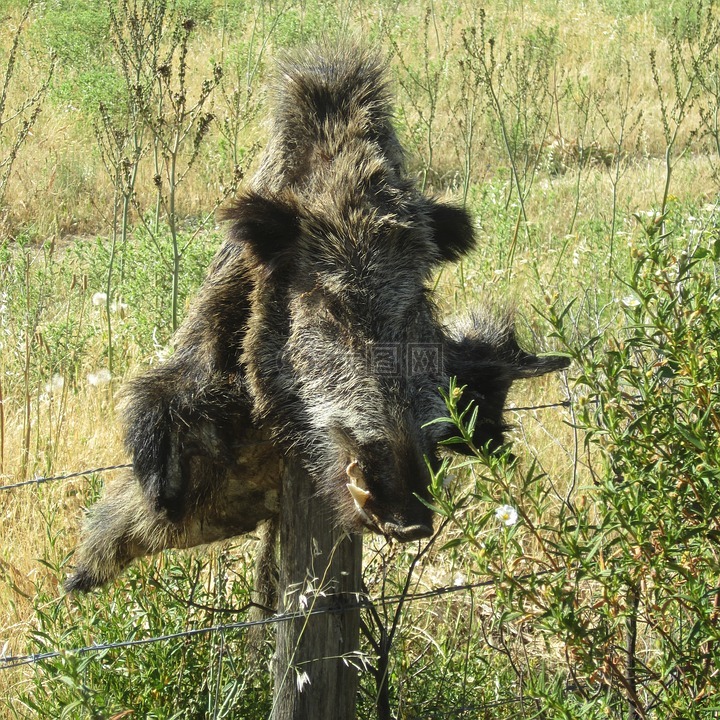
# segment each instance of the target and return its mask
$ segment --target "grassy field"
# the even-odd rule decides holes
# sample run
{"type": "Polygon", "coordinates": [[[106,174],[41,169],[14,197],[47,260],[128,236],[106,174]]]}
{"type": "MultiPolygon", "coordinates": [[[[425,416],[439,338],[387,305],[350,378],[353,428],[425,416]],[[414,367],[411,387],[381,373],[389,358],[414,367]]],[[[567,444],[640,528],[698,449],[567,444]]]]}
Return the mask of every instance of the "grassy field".
{"type": "MultiPolygon", "coordinates": [[[[516,409],[566,401],[567,407],[509,411],[516,462],[483,457],[456,469],[447,491],[438,477],[436,504],[447,525],[441,538],[427,550],[366,541],[365,580],[379,612],[365,617],[371,635],[398,623],[390,658],[390,700],[396,718],[713,718],[720,714],[719,629],[720,333],[717,287],[720,252],[720,22],[708,0],[488,1],[482,8],[470,1],[271,2],[67,0],[30,4],[5,0],[0,18],[0,279],[0,478],[4,484],[127,462],[115,417],[115,393],[126,378],[166,357],[175,328],[223,235],[214,214],[252,171],[264,138],[265,84],[274,54],[290,46],[348,38],[373,44],[388,57],[396,93],[396,120],[414,174],[429,192],[466,204],[477,220],[478,250],[471,258],[437,276],[437,304],[449,316],[480,306],[514,307],[525,344],[573,355],[569,374],[518,387],[511,401],[516,409]],[[474,585],[454,593],[408,602],[397,619],[389,599],[403,589],[410,571],[410,592],[474,585]],[[517,510],[518,522],[504,527],[494,514],[504,504],[517,510]]],[[[60,586],[71,558],[81,513],[113,471],[0,492],[0,718],[259,718],[268,715],[271,699],[267,669],[273,638],[230,631],[87,654],[71,653],[15,668],[1,658],[149,637],[244,620],[252,586],[254,537],[198,553],[170,553],[135,566],[112,587],[86,598],[64,598],[60,586]]],[[[378,718],[376,678],[362,671],[359,718],[378,718]]],[[[377,647],[364,640],[367,667],[377,664],[377,647]]]]}

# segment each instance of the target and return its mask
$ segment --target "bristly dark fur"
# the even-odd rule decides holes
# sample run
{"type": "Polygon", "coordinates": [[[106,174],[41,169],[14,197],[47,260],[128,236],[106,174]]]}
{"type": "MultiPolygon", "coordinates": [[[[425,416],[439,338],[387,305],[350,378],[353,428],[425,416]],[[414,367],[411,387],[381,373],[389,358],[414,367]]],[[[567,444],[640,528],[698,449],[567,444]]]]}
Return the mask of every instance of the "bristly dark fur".
{"type": "Polygon", "coordinates": [[[300,219],[299,210],[293,206],[291,197],[284,199],[270,195],[263,195],[249,190],[234,201],[228,208],[221,212],[220,219],[231,221],[230,239],[251,249],[260,262],[268,264],[291,248],[296,241],[300,231],[300,219]]]}
{"type": "Polygon", "coordinates": [[[338,48],[319,51],[311,49],[286,54],[278,61],[271,94],[271,136],[257,180],[269,188],[303,181],[312,175],[309,164],[318,160],[327,162],[347,149],[347,137],[349,133],[376,144],[396,172],[400,172],[403,162],[403,154],[391,122],[391,95],[383,61],[378,54],[356,48],[338,48]]]}
{"type": "Polygon", "coordinates": [[[255,178],[223,216],[230,222],[228,241],[220,249],[176,339],[173,357],[128,383],[123,414],[128,449],[133,455],[134,472],[110,487],[89,514],[74,576],[67,583],[68,589],[87,590],[109,581],[134,558],[169,547],[187,547],[247,532],[276,515],[281,465],[288,455],[302,462],[316,481],[319,502],[348,530],[369,529],[403,541],[429,536],[433,517],[427,505],[430,466],[438,466],[437,445],[453,429],[428,422],[446,413],[438,388],[447,386],[452,375],[467,388],[463,399],[479,406],[475,445],[502,445],[504,400],[513,381],[566,367],[565,357],[538,357],[519,348],[510,318],[472,323],[460,335],[447,332],[431,299],[429,285],[439,263],[458,260],[474,247],[473,223],[466,210],[423,195],[404,168],[403,152],[392,124],[391,97],[384,63],[373,53],[352,47],[325,51],[308,50],[283,57],[276,70],[268,145],[255,178]]]}

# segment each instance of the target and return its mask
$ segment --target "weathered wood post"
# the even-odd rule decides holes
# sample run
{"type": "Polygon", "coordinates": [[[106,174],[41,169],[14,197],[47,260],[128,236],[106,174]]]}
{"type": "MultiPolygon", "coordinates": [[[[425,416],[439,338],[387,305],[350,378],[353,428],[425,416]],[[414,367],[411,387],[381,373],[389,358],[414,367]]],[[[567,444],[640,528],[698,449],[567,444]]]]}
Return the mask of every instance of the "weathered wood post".
{"type": "Polygon", "coordinates": [[[305,610],[308,614],[295,620],[278,623],[275,655],[273,660],[274,696],[270,720],[355,720],[358,677],[354,658],[349,655],[359,649],[359,609],[314,614],[310,611],[338,609],[357,602],[361,581],[362,539],[360,535],[348,536],[334,526],[331,514],[316,496],[312,479],[296,462],[288,461],[283,473],[280,521],[279,605],[281,613],[305,610]]]}

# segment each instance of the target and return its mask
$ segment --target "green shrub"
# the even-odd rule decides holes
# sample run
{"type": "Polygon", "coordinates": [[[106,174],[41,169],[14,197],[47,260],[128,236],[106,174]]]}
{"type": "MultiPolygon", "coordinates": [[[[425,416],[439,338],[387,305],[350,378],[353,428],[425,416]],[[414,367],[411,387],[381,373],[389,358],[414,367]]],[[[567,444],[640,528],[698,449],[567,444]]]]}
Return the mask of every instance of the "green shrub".
{"type": "MultiPolygon", "coordinates": [[[[488,457],[480,447],[468,462],[475,472],[475,482],[448,495],[443,486],[448,466],[436,477],[433,489],[439,513],[450,520],[458,535],[451,545],[470,549],[475,571],[496,581],[490,632],[500,639],[532,632],[542,639],[546,649],[541,655],[522,652],[516,641],[497,644],[517,672],[533,677],[525,692],[545,708],[556,708],[557,717],[698,717],[713,710],[719,691],[720,560],[718,553],[720,505],[720,300],[716,281],[720,258],[720,234],[715,214],[682,236],[666,234],[667,218],[653,216],[632,251],[633,267],[621,298],[622,320],[616,328],[608,326],[579,344],[571,307],[555,302],[547,317],[575,359],[576,430],[583,432],[586,470],[566,486],[535,463],[523,468],[512,456],[488,457]],[[562,683],[548,683],[548,670],[564,678],[562,683]]],[[[450,416],[467,442],[473,419],[471,413],[458,416],[457,399],[463,389],[451,387],[447,397],[450,416]]]]}
{"type": "MultiPolygon", "coordinates": [[[[103,649],[62,653],[34,664],[30,681],[13,704],[16,717],[91,718],[108,718],[130,710],[134,716],[156,720],[189,720],[199,718],[222,718],[265,717],[269,711],[268,648],[250,643],[242,630],[209,631],[185,635],[185,631],[237,622],[246,616],[250,586],[242,566],[226,552],[218,552],[208,566],[207,558],[171,553],[160,570],[151,572],[145,564],[136,565],[125,575],[122,588],[80,598],[62,598],[40,591],[35,598],[37,625],[32,635],[32,649],[38,653],[102,645],[103,649]],[[132,641],[178,634],[172,638],[134,645],[132,641]]],[[[64,560],[58,560],[54,569],[61,574],[64,560]]]]}

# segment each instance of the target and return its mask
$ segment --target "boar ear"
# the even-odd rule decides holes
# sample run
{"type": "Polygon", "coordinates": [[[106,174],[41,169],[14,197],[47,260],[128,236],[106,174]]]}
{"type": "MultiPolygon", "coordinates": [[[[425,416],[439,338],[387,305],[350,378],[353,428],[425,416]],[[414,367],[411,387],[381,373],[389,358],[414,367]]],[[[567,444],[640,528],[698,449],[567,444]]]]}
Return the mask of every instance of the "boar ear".
{"type": "Polygon", "coordinates": [[[475,239],[472,221],[467,211],[462,208],[434,201],[430,205],[429,213],[434,241],[438,247],[443,261],[457,261],[474,247],[475,239]]]}
{"type": "Polygon", "coordinates": [[[293,245],[299,234],[299,219],[297,209],[290,199],[248,191],[236,199],[232,205],[220,214],[221,219],[233,221],[228,235],[233,241],[248,245],[259,260],[267,264],[275,261],[293,245]]]}
{"type": "Polygon", "coordinates": [[[521,353],[512,364],[510,372],[511,372],[513,379],[519,379],[537,377],[552,372],[561,370],[567,368],[570,364],[570,359],[568,356],[555,354],[541,355],[533,355],[522,351],[521,353]]]}
{"type": "Polygon", "coordinates": [[[467,384],[474,385],[473,377],[511,382],[518,379],[538,377],[548,373],[564,369],[570,365],[570,358],[566,355],[548,353],[539,355],[525,351],[519,344],[516,334],[512,314],[508,311],[490,314],[486,311],[472,314],[463,324],[456,327],[446,341],[447,357],[450,374],[456,375],[467,384]]]}

